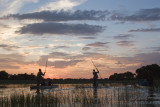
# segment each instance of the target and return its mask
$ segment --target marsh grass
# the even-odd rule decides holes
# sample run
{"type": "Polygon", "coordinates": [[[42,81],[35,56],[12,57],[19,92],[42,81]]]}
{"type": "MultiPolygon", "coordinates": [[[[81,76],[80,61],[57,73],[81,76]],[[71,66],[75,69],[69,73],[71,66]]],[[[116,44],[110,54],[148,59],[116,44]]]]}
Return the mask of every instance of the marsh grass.
{"type": "Polygon", "coordinates": [[[42,95],[38,94],[36,95],[26,94],[28,95],[20,94],[13,94],[9,97],[4,97],[0,99],[0,107],[60,107],[58,106],[60,103],[59,98],[55,95],[54,94],[50,95],[52,94],[42,95]]]}
{"type": "Polygon", "coordinates": [[[115,87],[103,89],[81,88],[79,86],[72,90],[59,91],[55,91],[47,93],[39,94],[32,93],[26,94],[22,92],[21,94],[17,93],[15,93],[11,95],[8,97],[1,97],[0,100],[0,107],[145,107],[145,105],[154,105],[154,99],[148,97],[148,94],[145,94],[145,92],[141,91],[138,89],[134,87],[115,87]]]}
{"type": "Polygon", "coordinates": [[[160,80],[155,80],[154,83],[154,87],[155,91],[160,92],[160,80]]]}

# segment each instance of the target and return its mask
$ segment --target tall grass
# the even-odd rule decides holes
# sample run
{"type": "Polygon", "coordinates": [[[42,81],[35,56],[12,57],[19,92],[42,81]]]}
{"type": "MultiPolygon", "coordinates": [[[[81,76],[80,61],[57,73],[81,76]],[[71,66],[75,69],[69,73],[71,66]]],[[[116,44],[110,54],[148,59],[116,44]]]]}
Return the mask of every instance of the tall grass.
{"type": "Polygon", "coordinates": [[[9,97],[4,97],[0,98],[0,107],[49,107],[47,106],[56,107],[60,107],[58,106],[60,103],[59,98],[55,95],[57,94],[51,94],[53,95],[49,94],[43,95],[39,94],[35,95],[27,94],[28,95],[20,94],[14,94],[9,97]]]}
{"type": "Polygon", "coordinates": [[[141,107],[145,106],[144,107],[148,104],[152,106],[154,105],[153,101],[148,99],[148,94],[144,94],[146,93],[138,90],[140,89],[133,87],[115,87],[103,89],[81,88],[78,87],[72,90],[60,91],[55,91],[47,93],[42,94],[28,94],[20,93],[22,94],[17,93],[10,95],[12,96],[6,97],[1,97],[0,100],[0,107],[141,107]]]}
{"type": "Polygon", "coordinates": [[[154,83],[154,87],[155,91],[160,92],[160,80],[155,80],[154,83]]]}

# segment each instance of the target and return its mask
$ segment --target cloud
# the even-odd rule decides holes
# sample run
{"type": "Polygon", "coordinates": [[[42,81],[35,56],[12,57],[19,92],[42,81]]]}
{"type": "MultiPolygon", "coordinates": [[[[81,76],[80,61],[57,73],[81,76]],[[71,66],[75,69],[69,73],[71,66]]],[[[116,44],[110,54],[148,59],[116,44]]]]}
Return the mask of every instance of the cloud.
{"type": "Polygon", "coordinates": [[[119,34],[118,36],[114,36],[114,39],[126,40],[130,38],[130,37],[134,37],[134,35],[130,34],[119,34]]]}
{"type": "MultiPolygon", "coordinates": [[[[78,70],[83,68],[84,71],[88,71],[88,73],[93,66],[92,65],[91,58],[103,75],[110,75],[116,72],[124,72],[129,71],[136,72],[134,71],[142,65],[147,65],[155,63],[158,64],[160,64],[160,53],[145,53],[137,54],[134,56],[130,57],[124,56],[126,57],[115,56],[102,53],[92,52],[85,52],[82,54],[77,55],[73,56],[70,54],[65,53],[61,52],[54,52],[48,55],[42,56],[38,63],[41,66],[45,66],[46,60],[45,58],[51,59],[52,60],[48,60],[48,66],[60,69],[64,70],[63,68],[67,69],[68,68],[66,67],[71,68],[65,72],[71,73],[69,72],[72,71],[74,72],[78,70]],[[110,71],[106,73],[105,71],[110,71]],[[40,61],[41,60],[43,61],[40,61]]],[[[59,71],[60,74],[60,72],[62,73],[64,71],[59,71]]]]}
{"type": "Polygon", "coordinates": [[[45,62],[51,59],[55,59],[53,58],[58,59],[68,59],[69,56],[70,58],[70,54],[65,53],[61,52],[53,52],[48,55],[44,55],[40,56],[40,58],[37,62],[39,65],[44,66],[45,66],[46,63],[45,62]]]}
{"type": "Polygon", "coordinates": [[[61,10],[62,11],[58,11],[57,10],[53,11],[45,11],[30,13],[20,15],[18,14],[14,14],[6,16],[8,18],[13,17],[19,19],[19,20],[28,19],[44,20],[45,21],[67,21],[82,20],[104,20],[106,16],[108,13],[108,11],[102,11],[98,10],[100,11],[90,10],[91,11],[86,10],[84,11],[78,10],[74,12],[61,10]]]}
{"type": "Polygon", "coordinates": [[[63,58],[63,59],[67,58],[67,59],[71,57],[71,55],[67,53],[61,52],[53,52],[48,55],[45,55],[41,56],[42,60],[48,58],[46,59],[53,58],[63,58]]]}
{"type": "Polygon", "coordinates": [[[152,51],[160,52],[160,47],[152,47],[150,48],[154,50],[152,51]]]}
{"type": "Polygon", "coordinates": [[[37,9],[37,11],[50,10],[61,10],[62,9],[67,10],[71,9],[75,6],[79,5],[87,1],[88,0],[77,0],[79,1],[75,0],[53,0],[55,1],[48,2],[43,5],[39,6],[41,7],[37,9]]]}
{"type": "Polygon", "coordinates": [[[118,61],[114,64],[123,64],[119,61],[118,61]]]}
{"type": "Polygon", "coordinates": [[[0,69],[19,69],[20,68],[20,64],[21,65],[33,64],[33,62],[30,62],[26,61],[24,56],[20,54],[0,54],[0,69]]]}
{"type": "Polygon", "coordinates": [[[28,46],[25,48],[29,49],[33,49],[44,48],[44,46],[28,46]]]}
{"type": "Polygon", "coordinates": [[[2,44],[0,44],[0,48],[4,49],[8,51],[12,51],[11,50],[20,48],[20,47],[12,45],[2,44]]]}
{"type": "Polygon", "coordinates": [[[128,47],[134,46],[134,41],[121,41],[117,42],[118,45],[128,47]]]}
{"type": "Polygon", "coordinates": [[[81,62],[84,60],[72,59],[73,56],[69,54],[61,52],[54,52],[52,53],[51,53],[48,55],[41,56],[38,62],[37,63],[42,66],[45,66],[45,63],[48,59],[48,66],[52,66],[56,68],[64,68],[69,66],[73,66],[80,62],[81,62]]]}
{"type": "Polygon", "coordinates": [[[85,46],[96,47],[103,47],[110,42],[96,42],[94,43],[88,44],[85,46]]]}
{"type": "MultiPolygon", "coordinates": [[[[113,61],[116,66],[114,67],[118,67],[118,66],[121,67],[125,68],[126,72],[127,71],[130,70],[134,71],[140,67],[142,65],[140,64],[145,65],[156,64],[160,65],[160,53],[143,53],[139,54],[134,55],[136,56],[129,57],[125,56],[127,57],[119,57],[113,56],[107,57],[104,55],[102,56],[108,60],[113,61]]],[[[113,70],[113,66],[112,69],[109,70],[113,70]]],[[[125,72],[125,71],[121,71],[121,72],[125,72]]],[[[118,71],[121,69],[119,67],[119,70],[118,71]]]]}
{"type": "MultiPolygon", "coordinates": [[[[2,29],[7,28],[11,28],[9,26],[4,24],[0,22],[0,28],[2,29]]],[[[0,31],[1,31],[1,30],[0,29],[0,31]]]]}
{"type": "Polygon", "coordinates": [[[5,15],[17,13],[21,8],[24,4],[29,3],[37,2],[37,0],[0,0],[0,14],[1,12],[0,16],[4,16],[5,15]]]}
{"type": "Polygon", "coordinates": [[[56,61],[52,63],[55,68],[64,68],[69,66],[73,66],[80,62],[84,61],[82,60],[72,60],[68,61],[56,61]]]}
{"type": "Polygon", "coordinates": [[[119,13],[113,13],[113,15],[111,15],[111,19],[113,20],[126,21],[159,21],[160,19],[160,14],[159,16],[160,12],[160,8],[153,8],[149,9],[142,9],[131,15],[126,16],[122,15],[119,13]]]}
{"type": "Polygon", "coordinates": [[[18,11],[18,9],[22,6],[22,2],[19,0],[10,1],[12,0],[5,1],[3,0],[4,1],[1,0],[0,3],[0,5],[1,9],[0,7],[1,16],[8,14],[14,13],[18,11]]]}
{"type": "Polygon", "coordinates": [[[94,37],[80,37],[80,39],[97,39],[94,37]]]}
{"type": "Polygon", "coordinates": [[[36,10],[32,10],[32,12],[35,11],[41,11],[56,10],[62,10],[60,9],[67,10],[72,9],[73,7],[81,4],[85,2],[87,0],[77,0],[79,1],[75,0],[58,0],[44,1],[43,4],[41,2],[43,1],[37,0],[0,0],[0,14],[1,12],[0,16],[4,16],[5,15],[19,13],[17,12],[21,11],[19,10],[24,8],[21,6],[26,6],[31,4],[31,7],[33,3],[37,3],[38,5],[40,7],[37,7],[37,5],[34,5],[34,9],[36,10]]]}
{"type": "Polygon", "coordinates": [[[58,23],[36,23],[34,24],[30,24],[23,27],[18,31],[17,32],[17,33],[26,34],[24,33],[37,34],[46,34],[44,33],[51,34],[68,34],[83,35],[94,35],[103,31],[104,29],[104,27],[96,25],[80,24],[74,24],[58,23]]]}
{"type": "Polygon", "coordinates": [[[159,17],[160,12],[160,8],[152,8],[150,9],[142,9],[130,15],[126,15],[116,12],[117,13],[110,12],[106,10],[105,11],[97,10],[89,10],[91,11],[85,10],[84,11],[78,10],[73,12],[64,10],[57,11],[59,10],[49,11],[49,8],[47,11],[43,11],[37,12],[23,14],[19,15],[20,14],[14,14],[7,16],[9,17],[13,17],[21,20],[24,19],[40,19],[46,21],[61,21],[78,20],[105,20],[107,15],[111,15],[107,17],[109,17],[112,20],[118,20],[123,22],[124,23],[126,21],[159,21],[160,19],[160,15],[159,17]]]}
{"type": "Polygon", "coordinates": [[[142,54],[137,54],[135,57],[135,58],[141,60],[139,61],[143,63],[142,64],[146,65],[153,64],[159,64],[160,66],[160,53],[140,53],[142,54]]]}
{"type": "MultiPolygon", "coordinates": [[[[65,68],[71,66],[73,66],[77,65],[78,63],[82,64],[88,61],[91,63],[89,64],[92,64],[89,59],[94,59],[92,60],[96,59],[97,60],[101,58],[102,59],[104,58],[105,60],[106,56],[106,55],[100,53],[86,52],[82,54],[74,55],[61,52],[55,52],[51,53],[49,55],[45,55],[41,56],[38,62],[37,63],[41,66],[45,66],[47,59],[48,61],[48,66],[51,66],[57,68],[65,68]]],[[[83,65],[84,69],[86,69],[85,66],[86,68],[85,64],[84,67],[83,65]]],[[[73,67],[73,71],[75,68],[73,67]]],[[[108,56],[107,57],[108,59],[108,56]]]]}
{"type": "Polygon", "coordinates": [[[92,49],[89,47],[83,47],[82,50],[85,51],[92,49]]]}
{"type": "Polygon", "coordinates": [[[160,28],[152,28],[150,29],[139,29],[133,30],[129,30],[129,32],[160,32],[160,28]]]}
{"type": "Polygon", "coordinates": [[[15,66],[11,64],[4,64],[0,63],[1,65],[0,69],[19,69],[20,67],[19,66],[15,66]]]}
{"type": "Polygon", "coordinates": [[[160,47],[158,47],[157,46],[156,51],[159,51],[160,53],[160,47]]]}
{"type": "Polygon", "coordinates": [[[65,48],[69,48],[69,46],[55,46],[54,49],[60,49],[65,48]]]}

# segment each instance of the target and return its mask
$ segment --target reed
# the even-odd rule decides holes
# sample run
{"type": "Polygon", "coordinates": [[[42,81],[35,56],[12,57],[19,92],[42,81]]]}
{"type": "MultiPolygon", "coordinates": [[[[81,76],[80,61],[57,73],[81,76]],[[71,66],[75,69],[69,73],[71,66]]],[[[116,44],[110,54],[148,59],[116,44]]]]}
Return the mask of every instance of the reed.
{"type": "Polygon", "coordinates": [[[72,90],[56,91],[42,94],[34,94],[32,93],[26,94],[22,92],[21,94],[17,93],[15,93],[7,97],[1,97],[0,100],[0,107],[107,107],[129,107],[136,107],[148,105],[153,105],[154,100],[148,98],[148,94],[144,94],[144,92],[140,91],[140,89],[133,87],[114,87],[106,89],[94,89],[90,88],[86,89],[87,88],[80,88],[78,87],[72,90]]]}

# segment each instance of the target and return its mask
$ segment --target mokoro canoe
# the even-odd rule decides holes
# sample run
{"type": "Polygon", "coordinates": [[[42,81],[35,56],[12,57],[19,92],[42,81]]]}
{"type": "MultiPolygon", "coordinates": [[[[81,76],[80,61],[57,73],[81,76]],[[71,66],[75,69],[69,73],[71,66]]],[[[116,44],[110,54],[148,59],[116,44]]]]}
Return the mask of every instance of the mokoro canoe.
{"type": "Polygon", "coordinates": [[[30,89],[47,89],[58,88],[58,85],[53,85],[49,86],[30,86],[30,89]]]}
{"type": "Polygon", "coordinates": [[[154,88],[147,85],[136,84],[137,87],[142,88],[154,88]]]}

